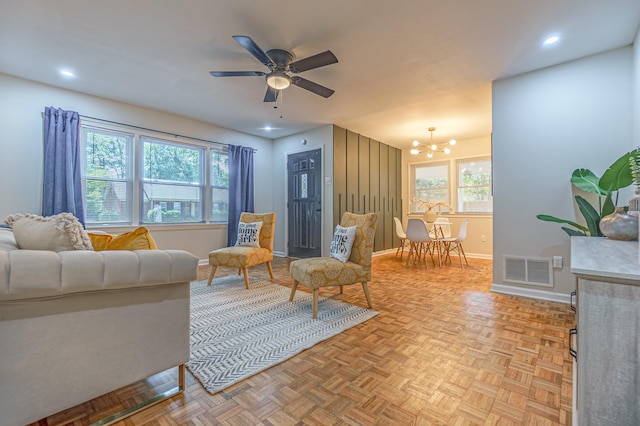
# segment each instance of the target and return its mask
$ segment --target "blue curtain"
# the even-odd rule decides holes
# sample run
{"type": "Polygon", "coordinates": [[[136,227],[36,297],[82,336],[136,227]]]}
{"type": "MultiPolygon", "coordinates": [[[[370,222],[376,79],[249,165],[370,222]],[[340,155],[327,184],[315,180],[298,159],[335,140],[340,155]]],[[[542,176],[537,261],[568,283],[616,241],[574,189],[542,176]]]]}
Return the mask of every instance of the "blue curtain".
{"type": "Polygon", "coordinates": [[[84,226],[85,218],[81,184],[79,126],[79,113],[72,111],[66,111],[46,106],[44,116],[44,160],[42,216],[48,216],[64,212],[72,213],[84,226]]]}
{"type": "Polygon", "coordinates": [[[228,239],[228,246],[235,245],[237,237],[237,230],[241,212],[254,212],[254,193],[253,148],[240,146],[228,145],[229,169],[229,196],[228,239]]]}

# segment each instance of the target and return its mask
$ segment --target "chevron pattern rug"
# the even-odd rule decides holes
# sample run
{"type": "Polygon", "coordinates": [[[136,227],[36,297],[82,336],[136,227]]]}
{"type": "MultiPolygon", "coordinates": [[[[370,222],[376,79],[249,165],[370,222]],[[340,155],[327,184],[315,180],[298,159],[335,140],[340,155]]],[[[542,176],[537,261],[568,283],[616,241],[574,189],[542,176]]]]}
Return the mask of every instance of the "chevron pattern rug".
{"type": "Polygon", "coordinates": [[[191,355],[187,367],[209,393],[215,393],[283,361],[318,343],[376,316],[377,312],[323,297],[319,297],[318,320],[311,319],[312,295],[298,290],[293,301],[289,302],[290,289],[267,281],[251,281],[251,290],[245,288],[242,276],[231,276],[216,279],[207,287],[207,280],[191,283],[191,355]]]}

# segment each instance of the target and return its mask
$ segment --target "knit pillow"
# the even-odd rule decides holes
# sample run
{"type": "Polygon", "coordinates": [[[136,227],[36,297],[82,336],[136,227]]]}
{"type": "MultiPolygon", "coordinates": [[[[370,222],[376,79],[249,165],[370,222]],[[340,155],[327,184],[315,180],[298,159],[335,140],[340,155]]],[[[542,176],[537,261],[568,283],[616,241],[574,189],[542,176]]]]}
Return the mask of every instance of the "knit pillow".
{"type": "Polygon", "coordinates": [[[352,247],[355,239],[357,226],[345,227],[338,225],[335,230],[333,239],[330,248],[330,256],[343,262],[347,262],[350,256],[352,247]]]}
{"type": "Polygon", "coordinates": [[[8,216],[6,222],[12,228],[17,245],[20,249],[37,250],[61,251],[80,250],[93,250],[90,238],[79,221],[71,213],[61,213],[56,215],[45,217],[29,214],[17,214],[8,216]]]}

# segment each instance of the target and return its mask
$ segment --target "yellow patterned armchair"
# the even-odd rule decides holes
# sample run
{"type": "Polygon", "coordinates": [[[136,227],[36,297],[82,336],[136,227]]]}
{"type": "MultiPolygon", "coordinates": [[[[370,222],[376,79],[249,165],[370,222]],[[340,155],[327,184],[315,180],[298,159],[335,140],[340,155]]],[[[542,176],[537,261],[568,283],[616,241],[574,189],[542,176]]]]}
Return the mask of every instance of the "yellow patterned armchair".
{"type": "Polygon", "coordinates": [[[362,215],[344,212],[340,225],[346,227],[357,226],[355,238],[348,261],[344,262],[332,257],[320,257],[295,260],[290,265],[290,273],[294,281],[289,300],[293,300],[298,284],[302,283],[313,291],[312,319],[317,319],[319,288],[331,286],[340,286],[340,294],[344,286],[361,282],[369,308],[373,308],[367,283],[371,278],[371,266],[375,232],[378,216],[375,212],[362,215]]]}
{"type": "Polygon", "coordinates": [[[248,268],[257,264],[266,263],[271,279],[274,279],[271,263],[273,256],[273,245],[276,214],[272,213],[259,214],[243,212],[240,217],[240,222],[247,223],[262,222],[262,225],[259,236],[259,247],[237,246],[228,247],[216,250],[209,253],[209,264],[212,266],[208,282],[210,286],[218,266],[238,267],[238,273],[243,272],[245,285],[248,290],[250,288],[248,274],[248,268]]]}

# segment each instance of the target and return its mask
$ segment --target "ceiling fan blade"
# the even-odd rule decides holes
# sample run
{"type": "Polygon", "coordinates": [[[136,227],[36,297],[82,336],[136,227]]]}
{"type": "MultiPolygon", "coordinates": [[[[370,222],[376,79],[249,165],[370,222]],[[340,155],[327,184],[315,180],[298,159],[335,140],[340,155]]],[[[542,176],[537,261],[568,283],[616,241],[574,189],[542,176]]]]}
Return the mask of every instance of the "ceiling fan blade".
{"type": "Polygon", "coordinates": [[[266,73],[258,71],[211,71],[210,74],[215,77],[227,77],[248,76],[262,76],[266,75],[266,73]]]}
{"type": "Polygon", "coordinates": [[[270,69],[276,66],[276,65],[266,53],[249,37],[240,35],[236,35],[232,37],[258,60],[270,69]]]}
{"type": "Polygon", "coordinates": [[[276,102],[278,97],[279,91],[269,86],[267,86],[267,90],[265,94],[264,101],[265,102],[276,102]]]}
{"type": "Polygon", "coordinates": [[[330,97],[334,92],[334,90],[328,88],[308,80],[294,75],[291,79],[291,83],[297,86],[317,94],[326,98],[330,97]]]}
{"type": "Polygon", "coordinates": [[[334,54],[329,50],[326,51],[294,62],[289,65],[289,70],[292,72],[297,73],[321,67],[339,62],[334,54]]]}

